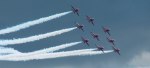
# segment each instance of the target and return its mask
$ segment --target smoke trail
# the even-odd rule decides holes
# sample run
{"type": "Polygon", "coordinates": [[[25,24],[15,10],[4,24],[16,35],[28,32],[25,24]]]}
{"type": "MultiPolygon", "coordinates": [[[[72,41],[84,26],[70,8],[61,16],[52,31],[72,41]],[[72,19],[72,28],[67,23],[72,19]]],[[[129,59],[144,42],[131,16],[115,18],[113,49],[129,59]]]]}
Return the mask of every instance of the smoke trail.
{"type": "Polygon", "coordinates": [[[27,53],[30,55],[39,54],[51,52],[57,51],[61,49],[67,48],[78,44],[82,43],[80,40],[79,42],[75,42],[69,43],[64,44],[53,47],[47,48],[40,50],[32,52],[27,53]]]}
{"type": "Polygon", "coordinates": [[[33,52],[23,53],[21,54],[25,54],[22,56],[29,56],[41,54],[52,52],[57,51],[61,49],[67,48],[78,44],[83,43],[80,41],[78,42],[76,42],[68,43],[57,46],[44,49],[35,51],[33,52]]]}
{"type": "MultiPolygon", "coordinates": [[[[18,55],[19,56],[20,55],[20,56],[32,56],[32,55],[44,54],[44,53],[53,52],[53,51],[57,51],[57,50],[64,49],[64,48],[70,47],[81,43],[81,41],[78,42],[72,42],[72,43],[61,44],[63,45],[55,46],[56,47],[46,48],[46,49],[38,50],[33,52],[28,52],[28,53],[22,53],[21,52],[19,54],[8,55],[9,57],[17,56],[18,55]]],[[[80,51],[83,51],[83,50],[80,50],[80,51]]],[[[86,50],[84,49],[84,50],[86,50]]],[[[6,56],[5,57],[6,57],[6,56]]]]}
{"type": "MultiPolygon", "coordinates": [[[[7,58],[15,58],[20,57],[18,58],[24,57],[28,57],[29,58],[35,56],[39,55],[38,56],[45,54],[50,54],[52,53],[47,53],[35,54],[30,54],[32,53],[31,51],[29,55],[29,53],[17,53],[19,54],[15,53],[17,54],[13,54],[2,56],[0,56],[0,59],[4,58],[2,59],[7,58]]],[[[75,52],[83,52],[96,50],[96,48],[92,48],[90,49],[85,49],[75,50],[71,51],[72,53],[75,52]]],[[[57,52],[55,53],[59,53],[61,52],[57,52]]],[[[68,50],[68,52],[69,52],[69,51],[68,50]]]]}
{"type": "MultiPolygon", "coordinates": [[[[76,45],[82,43],[81,41],[77,42],[68,43],[57,46],[44,49],[35,51],[34,52],[22,53],[22,55],[20,51],[20,53],[21,55],[26,56],[30,56],[38,54],[49,53],[47,52],[52,52],[62,49],[76,45]]],[[[8,53],[8,51],[6,52],[4,53],[8,53]]],[[[10,53],[11,51],[9,49],[10,53]]],[[[3,47],[3,49],[4,49],[4,48],[3,47]]],[[[5,49],[6,49],[6,48],[5,47],[5,49]]],[[[13,50],[14,50],[14,49],[13,48],[13,50]]],[[[1,52],[0,51],[0,53],[1,53],[1,52]]]]}
{"type": "MultiPolygon", "coordinates": [[[[104,54],[108,53],[113,52],[112,50],[104,51],[106,53],[104,53],[100,51],[94,51],[88,50],[90,51],[86,50],[88,51],[81,51],[83,52],[79,51],[81,52],[77,51],[73,51],[63,52],[54,53],[44,54],[32,56],[25,58],[27,57],[23,57],[19,60],[23,59],[24,61],[33,60],[46,59],[51,59],[65,57],[78,56],[94,55],[104,54]]],[[[18,61],[18,58],[15,58],[13,59],[18,61]]]]}
{"type": "MultiPolygon", "coordinates": [[[[33,60],[31,58],[36,58],[38,56],[46,55],[46,54],[53,54],[53,53],[36,54],[36,55],[30,55],[29,57],[28,53],[20,53],[20,54],[10,54],[10,55],[0,56],[0,60],[8,60],[9,61],[9,60],[11,61],[10,59],[18,58],[18,59],[22,59],[22,60],[20,60],[20,61],[24,60],[24,61],[28,61],[22,58],[25,58],[33,60]]],[[[80,53],[80,52],[87,52],[87,51],[97,50],[95,48],[92,49],[92,48],[90,49],[73,50],[73,51],[71,51],[72,53],[76,53],[77,52],[77,53],[80,53]]],[[[63,52],[56,52],[56,53],[63,53],[63,52]]],[[[14,60],[14,61],[17,61],[17,60],[14,60]]],[[[68,52],[70,52],[69,50],[68,52]]],[[[13,60],[12,60],[13,61],[13,60]]]]}
{"type": "Polygon", "coordinates": [[[0,47],[0,55],[10,54],[19,53],[20,53],[20,52],[12,48],[0,47]]]}
{"type": "Polygon", "coordinates": [[[33,60],[46,59],[51,59],[63,57],[75,56],[79,56],[92,55],[104,54],[109,53],[114,51],[112,50],[103,51],[106,53],[104,53],[100,51],[91,51],[96,49],[87,49],[85,50],[80,50],[82,51],[78,50],[72,51],[63,52],[49,53],[36,55],[30,56],[17,56],[9,57],[11,56],[7,57],[0,58],[0,60],[14,61],[26,61],[33,60]]]}
{"type": "Polygon", "coordinates": [[[24,29],[32,26],[46,22],[50,20],[52,20],[60,17],[68,14],[72,12],[73,11],[67,11],[69,12],[65,12],[57,14],[56,14],[46,17],[41,18],[36,20],[25,22],[25,23],[14,26],[3,29],[0,30],[0,35],[3,34],[5,34],[18,31],[22,29],[24,29]]]}
{"type": "Polygon", "coordinates": [[[0,44],[1,46],[5,46],[15,44],[20,44],[24,43],[31,42],[38,40],[39,40],[50,37],[62,34],[63,33],[65,33],[73,30],[77,28],[75,27],[71,27],[73,28],[68,28],[55,31],[43,34],[32,36],[24,38],[13,39],[7,40],[0,40],[0,44]]]}

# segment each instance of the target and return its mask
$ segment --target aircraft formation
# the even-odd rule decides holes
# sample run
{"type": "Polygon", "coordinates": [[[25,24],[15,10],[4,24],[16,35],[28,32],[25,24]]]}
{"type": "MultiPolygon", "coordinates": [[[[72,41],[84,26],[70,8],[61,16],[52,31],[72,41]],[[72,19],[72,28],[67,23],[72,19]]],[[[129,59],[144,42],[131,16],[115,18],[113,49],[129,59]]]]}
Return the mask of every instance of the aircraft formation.
{"type": "MultiPolygon", "coordinates": [[[[12,48],[6,48],[2,46],[5,46],[17,44],[21,44],[25,43],[32,42],[43,39],[47,38],[52,37],[63,34],[64,33],[69,32],[73,30],[78,28],[82,32],[83,32],[87,31],[83,28],[85,27],[84,25],[80,23],[76,23],[76,27],[61,29],[62,30],[57,30],[55,31],[42,34],[36,35],[31,36],[22,38],[5,39],[1,39],[0,42],[0,62],[1,60],[14,61],[27,61],[37,59],[43,59],[65,57],[73,56],[90,55],[94,55],[113,52],[113,51],[118,54],[120,55],[120,49],[116,47],[115,41],[111,36],[113,35],[111,35],[109,27],[103,26],[101,28],[103,31],[106,37],[107,42],[109,42],[110,43],[113,50],[105,50],[104,45],[103,47],[100,43],[99,45],[95,44],[96,50],[95,48],[85,49],[76,50],[66,51],[60,51],[58,50],[64,49],[69,47],[74,46],[83,42],[86,46],[91,46],[90,40],[87,38],[83,36],[82,35],[80,40],[83,40],[81,41],[68,43],[56,46],[43,49],[25,53],[19,51],[12,48]],[[58,52],[54,52],[57,51],[58,51],[58,52]]],[[[75,8],[74,6],[71,6],[72,11],[62,12],[64,13],[58,13],[50,16],[44,17],[34,20],[20,24],[10,27],[2,29],[0,29],[0,35],[5,34],[6,34],[19,31],[20,30],[33,26],[37,24],[39,24],[61,17],[70,13],[73,13],[77,15],[77,16],[81,16],[79,12],[79,8],[75,8]]],[[[86,33],[88,34],[95,40],[93,41],[102,42],[100,34],[99,34],[96,32],[90,31],[92,32],[86,33]]],[[[96,23],[94,18],[90,16],[86,15],[85,18],[90,25],[94,27],[96,27],[96,23]]]]}
{"type": "MultiPolygon", "coordinates": [[[[109,37],[106,37],[107,41],[111,44],[113,45],[111,46],[114,52],[118,54],[118,55],[122,55],[120,53],[120,49],[116,47],[115,42],[115,40],[111,37],[110,30],[111,32],[110,28],[102,26],[102,29],[103,31],[106,35],[107,36],[109,37]]],[[[95,19],[93,17],[87,16],[86,17],[87,21],[90,23],[92,23],[90,24],[94,26],[95,25],[95,21],[94,23],[95,19]]],[[[91,36],[98,41],[101,41],[99,37],[99,34],[92,32],[90,32],[91,36]]],[[[78,16],[80,16],[79,12],[79,8],[75,8],[75,7],[71,5],[71,6],[73,13],[77,15],[78,16]]],[[[84,41],[82,42],[88,46],[90,46],[89,41],[90,40],[86,38],[81,36],[81,40],[84,41]]],[[[95,43],[95,47],[96,46],[98,51],[102,51],[104,54],[104,50],[105,48],[101,45],[96,45],[95,43]]],[[[84,32],[84,25],[82,24],[76,23],[76,27],[84,32]]]]}

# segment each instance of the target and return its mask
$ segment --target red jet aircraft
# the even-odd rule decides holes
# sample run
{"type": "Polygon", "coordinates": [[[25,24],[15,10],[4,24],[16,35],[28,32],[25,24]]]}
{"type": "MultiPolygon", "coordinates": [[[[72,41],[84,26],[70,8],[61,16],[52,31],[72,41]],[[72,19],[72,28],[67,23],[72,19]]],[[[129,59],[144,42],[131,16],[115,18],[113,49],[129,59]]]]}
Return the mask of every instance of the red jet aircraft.
{"type": "Polygon", "coordinates": [[[98,40],[99,42],[99,35],[92,32],[91,31],[91,36],[92,34],[93,38],[98,40]]]}
{"type": "Polygon", "coordinates": [[[81,38],[83,42],[84,43],[88,45],[89,47],[89,40],[82,37],[81,38]]]}
{"type": "Polygon", "coordinates": [[[119,48],[115,48],[113,45],[112,47],[114,51],[115,52],[119,54],[120,56],[120,49],[119,48]]]}
{"type": "Polygon", "coordinates": [[[103,52],[104,54],[104,48],[105,47],[96,45],[97,49],[98,50],[103,52]]]}
{"type": "Polygon", "coordinates": [[[71,6],[72,10],[74,13],[75,15],[76,13],[79,17],[79,9],[77,8],[73,8],[75,7],[71,6]]]}
{"type": "Polygon", "coordinates": [[[81,30],[84,31],[83,26],[84,28],[84,25],[77,23],[76,22],[76,27],[81,30]]]}
{"type": "Polygon", "coordinates": [[[115,43],[114,45],[115,40],[109,37],[110,38],[107,37],[108,42],[112,43],[115,47],[115,43]]]}
{"type": "Polygon", "coordinates": [[[109,35],[110,37],[110,29],[106,27],[102,27],[103,31],[109,35]]]}
{"type": "Polygon", "coordinates": [[[94,24],[94,18],[92,18],[88,16],[86,16],[87,19],[90,24],[91,22],[93,26],[94,24]]]}

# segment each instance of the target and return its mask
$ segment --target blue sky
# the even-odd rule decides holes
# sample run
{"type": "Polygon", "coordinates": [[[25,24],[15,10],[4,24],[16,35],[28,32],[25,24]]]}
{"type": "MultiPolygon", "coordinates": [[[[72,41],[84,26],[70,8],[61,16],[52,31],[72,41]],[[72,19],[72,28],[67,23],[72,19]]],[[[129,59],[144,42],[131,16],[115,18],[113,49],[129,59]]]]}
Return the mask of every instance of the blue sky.
{"type": "Polygon", "coordinates": [[[70,5],[74,5],[76,7],[80,8],[80,12],[81,16],[77,16],[73,14],[70,14],[55,20],[49,21],[45,23],[28,28],[17,32],[4,35],[1,35],[0,38],[3,39],[20,38],[49,32],[57,30],[64,28],[73,27],[76,21],[85,25],[85,30],[86,30],[83,34],[83,32],[79,30],[75,30],[71,32],[65,34],[50,38],[44,39],[42,40],[29,43],[22,44],[10,46],[7,46],[18,50],[22,52],[28,52],[37,50],[53,46],[59,45],[65,43],[77,41],[81,41],[80,36],[84,36],[90,39],[91,44],[93,44],[92,46],[88,47],[83,46],[84,44],[77,45],[77,46],[66,49],[64,50],[72,50],[79,49],[95,47],[94,46],[95,43],[103,44],[106,49],[111,49],[110,44],[106,41],[104,33],[102,31],[101,26],[110,26],[111,28],[111,33],[113,38],[116,39],[116,44],[121,50],[121,56],[116,55],[118,54],[113,53],[101,55],[91,56],[72,57],[52,59],[38,60],[23,62],[16,62],[0,61],[0,66],[3,68],[27,68],[25,67],[32,68],[101,68],[131,68],[150,67],[147,63],[150,62],[150,59],[144,57],[150,57],[150,48],[149,50],[150,41],[149,43],[150,37],[150,31],[147,29],[150,29],[149,24],[150,26],[150,12],[150,5],[150,1],[148,0],[81,0],[54,0],[37,0],[15,0],[11,1],[7,0],[0,1],[0,10],[1,8],[0,17],[0,29],[1,29],[19,24],[28,21],[34,20],[39,18],[48,16],[53,14],[62,12],[66,11],[70,11],[70,5]],[[92,38],[88,32],[92,31],[100,34],[103,43],[98,42],[92,39],[92,38]],[[96,26],[93,27],[93,26],[86,21],[85,16],[86,15],[88,15],[94,17],[96,26]],[[143,61],[142,65],[139,61],[143,61]],[[148,62],[144,62],[146,60],[148,62]]]}

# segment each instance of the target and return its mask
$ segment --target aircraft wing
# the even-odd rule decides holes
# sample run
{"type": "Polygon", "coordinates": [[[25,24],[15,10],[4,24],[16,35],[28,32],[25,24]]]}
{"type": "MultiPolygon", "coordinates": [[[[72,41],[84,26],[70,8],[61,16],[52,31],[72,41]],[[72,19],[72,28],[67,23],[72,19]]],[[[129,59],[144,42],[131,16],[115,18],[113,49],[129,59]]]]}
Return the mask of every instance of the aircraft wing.
{"type": "Polygon", "coordinates": [[[121,55],[120,52],[116,52],[120,55],[121,55]]]}
{"type": "Polygon", "coordinates": [[[112,43],[115,47],[115,43],[113,42],[112,43]]]}
{"type": "Polygon", "coordinates": [[[109,32],[107,32],[109,36],[111,36],[109,32]]]}
{"type": "Polygon", "coordinates": [[[89,43],[87,42],[86,43],[89,47],[89,43]]]}
{"type": "Polygon", "coordinates": [[[74,11],[76,9],[71,5],[71,7],[74,11]]]}
{"type": "Polygon", "coordinates": [[[84,29],[82,28],[81,29],[84,33],[84,29]]]}
{"type": "Polygon", "coordinates": [[[79,17],[79,13],[77,12],[76,13],[79,17]]]}
{"type": "Polygon", "coordinates": [[[93,20],[92,22],[91,22],[93,26],[94,24],[93,20]]]}
{"type": "Polygon", "coordinates": [[[75,13],[75,9],[71,4],[72,11],[75,13]]]}
{"type": "Polygon", "coordinates": [[[99,38],[97,37],[98,42],[99,40],[99,38]]]}

